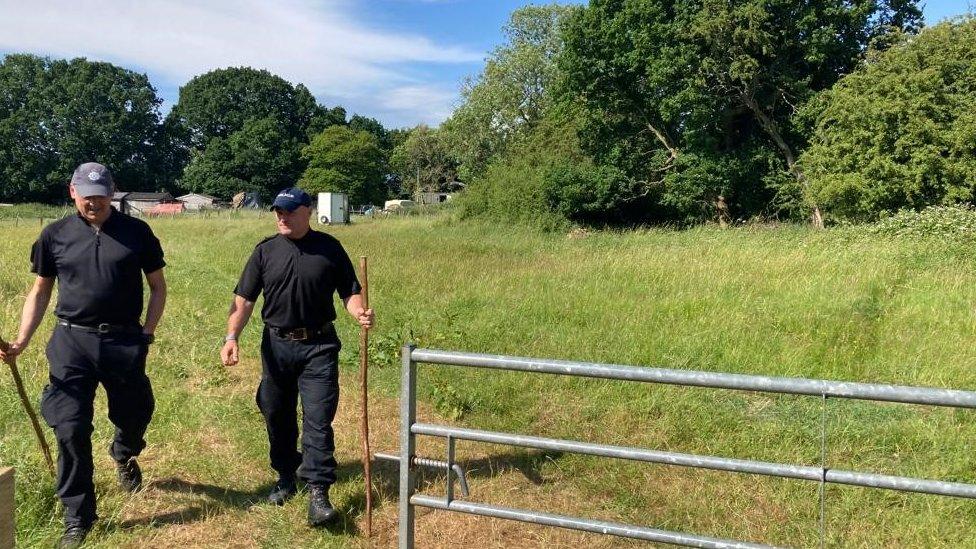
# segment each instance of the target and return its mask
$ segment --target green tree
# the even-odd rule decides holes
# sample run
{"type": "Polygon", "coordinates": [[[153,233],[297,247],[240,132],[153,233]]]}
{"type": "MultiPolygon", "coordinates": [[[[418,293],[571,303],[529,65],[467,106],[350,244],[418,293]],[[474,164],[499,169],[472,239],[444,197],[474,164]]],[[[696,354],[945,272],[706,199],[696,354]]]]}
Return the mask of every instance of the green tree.
{"type": "Polygon", "coordinates": [[[340,119],[344,122],[345,110],[330,111],[320,106],[306,87],[301,84],[295,85],[267,71],[244,67],[234,67],[212,71],[195,77],[180,88],[178,101],[169,115],[188,132],[190,147],[202,149],[214,138],[225,138],[242,129],[247,122],[254,119],[270,119],[279,124],[281,134],[289,138],[304,140],[308,137],[307,131],[313,124],[322,129],[340,119]]]}
{"type": "Polygon", "coordinates": [[[0,200],[60,201],[66,197],[66,185],[75,166],[87,161],[99,161],[112,169],[121,188],[128,190],[147,190],[169,185],[181,167],[182,157],[174,146],[169,127],[160,125],[160,99],[146,76],[106,63],[88,61],[84,59],[54,60],[28,55],[7,55],[0,66],[0,200]]]}
{"type": "Polygon", "coordinates": [[[815,133],[800,162],[810,179],[810,192],[814,201],[822,203],[833,217],[852,220],[870,220],[903,208],[920,209],[932,205],[972,202],[976,199],[976,18],[970,17],[940,24],[902,41],[889,50],[874,56],[857,71],[842,80],[806,109],[815,120],[815,133]]]}
{"type": "Polygon", "coordinates": [[[228,197],[242,190],[256,191],[267,198],[281,188],[294,183],[306,166],[299,151],[312,135],[334,125],[345,124],[345,110],[340,107],[327,109],[319,105],[305,86],[292,84],[267,71],[242,66],[212,71],[194,78],[180,89],[180,97],[167,120],[185,140],[185,147],[193,151],[192,160],[180,182],[184,188],[228,197]]]}
{"type": "Polygon", "coordinates": [[[365,131],[371,134],[376,138],[379,145],[383,150],[389,153],[393,149],[393,145],[390,133],[378,120],[357,114],[354,114],[349,120],[348,124],[349,128],[355,131],[365,131]]]}
{"type": "Polygon", "coordinates": [[[297,138],[285,135],[277,120],[269,118],[247,120],[243,127],[226,138],[214,137],[203,151],[195,151],[180,183],[187,190],[206,193],[226,199],[241,191],[257,192],[267,200],[281,189],[294,185],[301,174],[304,164],[300,156],[302,144],[297,138]]]}
{"type": "Polygon", "coordinates": [[[456,165],[440,130],[432,129],[425,125],[421,125],[411,130],[407,138],[393,150],[390,160],[390,165],[393,171],[401,180],[401,187],[412,195],[418,192],[436,192],[444,189],[444,185],[454,179],[456,171],[456,165]]]}
{"type": "MultiPolygon", "coordinates": [[[[799,3],[792,0],[594,0],[566,24],[564,55],[559,56],[567,93],[583,102],[589,112],[582,145],[599,161],[620,168],[668,210],[667,217],[701,218],[718,196],[725,196],[737,216],[758,214],[772,201],[796,210],[797,189],[805,186],[805,178],[795,159],[806,138],[796,123],[797,109],[856,66],[869,44],[884,45],[893,30],[912,32],[921,24],[916,0],[813,0],[799,3]]],[[[816,204],[806,204],[816,216],[816,204]]]]}
{"type": "Polygon", "coordinates": [[[485,68],[477,79],[468,79],[462,87],[463,102],[442,126],[451,149],[459,161],[460,176],[467,181],[484,173],[489,162],[503,152],[508,145],[527,135],[541,118],[551,102],[550,91],[558,74],[555,58],[562,48],[560,24],[574,8],[552,4],[541,6],[527,6],[515,10],[503,30],[506,43],[494,50],[487,60],[485,68]]]}
{"type": "Polygon", "coordinates": [[[322,192],[347,192],[351,204],[379,204],[387,198],[387,190],[385,185],[386,165],[386,157],[375,136],[366,131],[356,131],[344,126],[331,126],[318,135],[301,151],[301,155],[308,165],[298,185],[311,194],[322,192]]]}
{"type": "Polygon", "coordinates": [[[462,217],[482,217],[535,226],[549,230],[563,230],[573,222],[604,223],[616,216],[627,215],[633,204],[623,192],[615,195],[611,202],[605,201],[606,195],[599,187],[605,183],[599,177],[609,175],[610,170],[595,175],[592,163],[581,150],[578,137],[580,123],[577,110],[559,107],[551,109],[538,122],[534,130],[511,145],[506,152],[491,161],[484,175],[472,180],[456,200],[462,217]],[[605,206],[606,210],[594,211],[605,206]]]}
{"type": "Polygon", "coordinates": [[[307,140],[311,140],[314,136],[319,134],[325,129],[330,126],[347,124],[346,117],[346,111],[342,106],[337,106],[330,109],[324,108],[320,109],[313,117],[306,130],[307,140]]]}
{"type": "Polygon", "coordinates": [[[391,150],[402,144],[409,136],[413,128],[395,128],[388,131],[389,141],[390,139],[391,150]]]}

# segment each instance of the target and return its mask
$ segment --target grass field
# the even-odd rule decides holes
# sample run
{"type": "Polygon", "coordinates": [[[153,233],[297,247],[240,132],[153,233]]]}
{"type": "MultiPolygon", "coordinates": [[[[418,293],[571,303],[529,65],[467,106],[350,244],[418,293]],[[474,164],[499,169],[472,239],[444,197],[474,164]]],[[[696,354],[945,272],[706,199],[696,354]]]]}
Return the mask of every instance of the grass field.
{"type": "Polygon", "coordinates": [[[38,225],[52,219],[63,217],[66,213],[70,211],[70,205],[56,206],[34,203],[28,203],[26,204],[6,205],[0,206],[0,219],[4,220],[7,224],[11,223],[15,226],[23,225],[38,225]]]}
{"type": "MultiPolygon", "coordinates": [[[[371,301],[379,318],[372,340],[371,399],[375,451],[396,451],[399,346],[409,340],[426,347],[638,365],[976,389],[976,249],[970,241],[872,236],[851,228],[818,232],[796,227],[590,233],[572,236],[450,220],[441,216],[368,221],[327,229],[341,239],[352,257],[370,256],[371,301]]],[[[333,492],[344,521],[330,532],[309,531],[304,525],[304,496],[279,509],[261,503],[274,477],[266,462],[266,433],[252,398],[259,377],[259,318],[244,331],[242,365],[226,370],[217,360],[227,307],[239,271],[255,242],[273,230],[270,218],[152,220],[166,251],[169,304],[148,362],[159,402],[142,462],[149,488],[133,497],[119,492],[105,447],[112,434],[99,393],[94,440],[100,521],[91,541],[93,547],[362,547],[362,472],[358,463],[355,326],[342,318],[344,394],[337,426],[341,480],[333,492]]],[[[555,437],[803,465],[819,465],[822,406],[820,399],[557,378],[425,366],[421,368],[422,420],[555,437]]],[[[662,529],[798,547],[819,546],[819,487],[813,483],[459,443],[459,456],[471,471],[472,500],[641,524],[662,529]]],[[[829,467],[976,483],[974,412],[829,400],[826,404],[829,467]]],[[[830,485],[826,492],[826,544],[831,547],[976,546],[976,502],[830,485]]],[[[60,533],[60,517],[49,481],[8,375],[0,375],[0,464],[17,467],[18,544],[25,547],[49,546],[60,533]]],[[[418,546],[621,546],[630,542],[440,512],[418,513],[418,546]]],[[[12,338],[30,276],[27,256],[39,227],[0,220],[5,239],[0,250],[0,333],[12,338]]],[[[392,467],[383,465],[377,474],[381,496],[374,521],[378,546],[395,544],[396,488],[392,467]]],[[[38,396],[46,378],[43,348],[51,326],[50,315],[20,362],[32,395],[38,396]]],[[[442,441],[421,440],[420,453],[440,457],[442,441]]],[[[443,484],[428,474],[424,489],[439,494],[443,484]]]]}

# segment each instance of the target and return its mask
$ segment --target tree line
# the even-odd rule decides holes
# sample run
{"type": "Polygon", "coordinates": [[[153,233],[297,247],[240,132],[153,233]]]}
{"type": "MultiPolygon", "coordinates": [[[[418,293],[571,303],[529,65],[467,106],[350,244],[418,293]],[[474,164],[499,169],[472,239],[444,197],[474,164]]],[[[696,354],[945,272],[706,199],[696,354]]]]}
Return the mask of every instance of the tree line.
{"type": "Polygon", "coordinates": [[[377,203],[385,198],[439,190],[458,178],[468,185],[459,202],[459,213],[561,228],[569,223],[611,225],[776,219],[814,222],[869,221],[902,209],[973,202],[976,180],[976,19],[968,15],[924,29],[918,0],[591,0],[586,6],[532,5],[515,10],[504,28],[504,42],[490,53],[481,72],[462,83],[460,104],[439,128],[386,129],[377,120],[319,104],[308,90],[265,71],[243,67],[214,70],[186,82],[173,109],[163,117],[158,96],[146,76],[105,63],[9,54],[0,66],[0,201],[59,200],[72,166],[95,157],[112,167],[131,190],[175,189],[202,192],[224,198],[243,190],[267,196],[286,184],[298,183],[310,191],[345,191],[356,204],[377,203]]]}
{"type": "Polygon", "coordinates": [[[166,117],[161,114],[162,101],[145,75],[105,62],[51,59],[28,54],[7,55],[0,66],[0,202],[63,202],[66,183],[77,164],[94,159],[110,166],[125,191],[193,191],[227,199],[239,192],[253,192],[266,199],[285,186],[299,184],[310,192],[347,191],[353,204],[380,203],[390,197],[409,195],[418,190],[437,190],[456,177],[448,163],[433,170],[424,164],[427,127],[388,130],[377,120],[356,114],[348,118],[344,108],[321,106],[303,84],[294,85],[267,71],[244,67],[218,69],[193,78],[180,88],[178,100],[166,117]],[[400,177],[399,172],[414,174],[416,165],[424,165],[422,176],[400,177]]]}

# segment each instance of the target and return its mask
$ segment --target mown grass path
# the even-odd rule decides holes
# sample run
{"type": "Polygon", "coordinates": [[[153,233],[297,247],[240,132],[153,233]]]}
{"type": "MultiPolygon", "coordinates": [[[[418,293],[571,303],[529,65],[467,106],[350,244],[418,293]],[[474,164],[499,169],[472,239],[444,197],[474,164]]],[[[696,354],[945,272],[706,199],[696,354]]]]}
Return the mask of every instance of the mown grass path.
{"type": "MultiPolygon", "coordinates": [[[[408,339],[428,347],[640,365],[974,389],[976,385],[976,253],[970,243],[872,237],[850,230],[815,232],[797,228],[597,233],[578,238],[433,218],[407,218],[332,228],[354,259],[364,253],[370,257],[371,304],[377,309],[378,326],[371,336],[374,451],[395,451],[399,345],[408,339]]],[[[134,497],[119,493],[105,448],[112,434],[99,393],[94,440],[101,521],[92,539],[94,547],[143,546],[320,547],[362,545],[362,473],[358,463],[355,326],[341,319],[343,396],[337,428],[341,469],[335,500],[345,520],[332,531],[314,532],[304,527],[304,497],[278,510],[261,503],[273,476],[267,464],[265,431],[252,398],[259,374],[257,318],[243,334],[243,364],[228,371],[216,360],[229,299],[240,269],[256,241],[273,230],[270,218],[153,220],[167,254],[170,301],[148,364],[159,401],[143,460],[149,488],[134,497]]],[[[819,465],[821,404],[817,399],[422,367],[423,417],[473,427],[720,456],[819,465]]],[[[658,528],[792,546],[815,547],[819,542],[817,484],[533,452],[462,443],[458,453],[472,470],[472,500],[638,523],[658,528]]],[[[828,400],[829,467],[976,483],[973,412],[828,400]]],[[[976,502],[833,486],[827,489],[827,545],[832,546],[972,546],[976,536],[976,502]]],[[[0,375],[0,463],[18,468],[18,542],[23,547],[50,546],[61,529],[52,489],[7,375],[0,375]]],[[[420,513],[417,546],[618,546],[622,541],[442,513],[420,513]]],[[[39,228],[0,222],[0,331],[12,337],[30,278],[27,256],[39,228]]],[[[395,544],[395,488],[391,469],[380,467],[375,545],[395,544]]],[[[20,362],[31,393],[38,396],[47,376],[42,350],[51,326],[50,317],[20,362]]],[[[437,457],[444,453],[436,441],[424,441],[420,451],[437,457]]],[[[442,484],[429,475],[424,488],[438,494],[442,484]]]]}

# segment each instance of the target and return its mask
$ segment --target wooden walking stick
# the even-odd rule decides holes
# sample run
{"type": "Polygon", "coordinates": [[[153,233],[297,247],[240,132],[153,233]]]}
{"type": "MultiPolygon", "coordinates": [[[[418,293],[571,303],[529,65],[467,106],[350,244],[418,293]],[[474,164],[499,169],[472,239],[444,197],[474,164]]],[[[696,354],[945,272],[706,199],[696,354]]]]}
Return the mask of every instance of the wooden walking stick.
{"type": "MultiPolygon", "coordinates": [[[[371,522],[372,506],[371,457],[369,438],[368,409],[368,329],[361,327],[360,338],[360,377],[361,395],[360,430],[363,454],[362,459],[364,469],[365,481],[366,509],[366,531],[368,539],[372,534],[372,526],[371,522]]],[[[369,309],[367,260],[367,256],[360,256],[360,269],[362,276],[362,298],[364,311],[369,309]]]]}
{"type": "MultiPolygon", "coordinates": [[[[16,364],[16,357],[11,357],[5,361],[9,366],[24,409],[29,417],[49,470],[53,477],[55,474],[55,468],[50,449],[45,438],[37,417],[35,413],[25,390],[23,382],[16,364]]],[[[9,348],[9,344],[0,337],[0,350],[6,352],[9,348]]]]}

